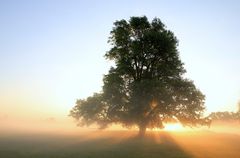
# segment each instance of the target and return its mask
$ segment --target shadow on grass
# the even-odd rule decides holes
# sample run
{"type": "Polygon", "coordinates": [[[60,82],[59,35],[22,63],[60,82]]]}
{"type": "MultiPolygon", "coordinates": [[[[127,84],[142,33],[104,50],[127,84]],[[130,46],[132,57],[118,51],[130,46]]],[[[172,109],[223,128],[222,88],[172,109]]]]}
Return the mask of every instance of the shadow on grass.
{"type": "Polygon", "coordinates": [[[164,132],[158,133],[150,133],[143,138],[134,137],[134,133],[129,135],[123,132],[124,133],[114,133],[114,132],[101,136],[95,137],[91,139],[79,139],[76,141],[70,142],[67,137],[63,139],[62,136],[59,141],[58,137],[41,139],[41,143],[37,142],[39,141],[23,140],[16,142],[12,141],[12,143],[15,143],[15,148],[11,147],[11,143],[7,143],[8,147],[0,143],[3,147],[0,151],[0,157],[9,158],[28,158],[32,157],[37,158],[51,158],[55,157],[60,158],[121,158],[184,158],[192,158],[193,156],[183,151],[179,145],[173,139],[170,134],[164,132]],[[16,147],[16,143],[20,145],[16,147]],[[128,136],[123,137],[124,134],[128,136]]]}

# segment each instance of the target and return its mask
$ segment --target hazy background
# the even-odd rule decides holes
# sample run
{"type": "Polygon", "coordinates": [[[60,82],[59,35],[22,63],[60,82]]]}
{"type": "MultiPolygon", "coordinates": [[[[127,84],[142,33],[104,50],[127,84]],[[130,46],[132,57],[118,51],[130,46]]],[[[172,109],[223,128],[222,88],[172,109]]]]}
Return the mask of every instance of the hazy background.
{"type": "Polygon", "coordinates": [[[76,99],[86,97],[101,90],[103,74],[107,73],[111,63],[102,57],[110,47],[107,42],[114,20],[127,19],[131,16],[139,16],[146,15],[150,20],[155,17],[159,17],[169,29],[173,31],[179,40],[179,49],[181,58],[185,65],[187,72],[186,76],[193,80],[195,84],[206,96],[207,113],[214,111],[236,111],[236,105],[240,97],[240,76],[239,72],[240,64],[240,23],[239,19],[240,11],[240,2],[236,0],[222,1],[214,0],[204,1],[152,0],[141,1],[137,0],[105,1],[42,0],[35,1],[1,0],[0,5],[0,123],[2,129],[6,127],[11,129],[26,128],[55,127],[59,129],[75,129],[75,125],[68,115],[69,111],[74,105],[76,99]]]}

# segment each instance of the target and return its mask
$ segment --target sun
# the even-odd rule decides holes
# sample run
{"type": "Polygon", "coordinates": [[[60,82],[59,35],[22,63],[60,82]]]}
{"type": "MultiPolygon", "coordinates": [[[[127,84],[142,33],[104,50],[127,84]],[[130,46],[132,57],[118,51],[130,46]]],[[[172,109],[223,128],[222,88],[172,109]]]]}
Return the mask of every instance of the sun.
{"type": "Polygon", "coordinates": [[[165,126],[164,130],[169,131],[181,131],[185,130],[183,126],[179,123],[169,123],[171,124],[167,124],[163,125],[165,126]]]}

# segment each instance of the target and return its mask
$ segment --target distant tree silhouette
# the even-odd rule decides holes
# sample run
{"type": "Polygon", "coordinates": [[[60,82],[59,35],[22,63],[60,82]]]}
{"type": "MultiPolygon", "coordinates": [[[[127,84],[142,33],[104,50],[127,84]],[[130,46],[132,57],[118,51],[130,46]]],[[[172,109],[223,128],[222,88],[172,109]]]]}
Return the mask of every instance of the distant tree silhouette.
{"type": "Polygon", "coordinates": [[[221,121],[232,121],[236,119],[236,115],[235,114],[237,113],[231,112],[226,111],[224,112],[213,112],[208,116],[214,121],[218,121],[216,120],[221,121]]]}
{"type": "Polygon", "coordinates": [[[238,111],[236,112],[240,113],[240,102],[239,100],[237,105],[238,111]]]}
{"type": "Polygon", "coordinates": [[[208,119],[203,117],[203,113],[205,108],[204,103],[204,95],[197,89],[192,81],[183,77],[185,70],[179,57],[179,53],[177,48],[178,44],[178,40],[171,31],[166,29],[165,25],[157,17],[150,22],[144,15],[143,17],[131,17],[129,21],[124,20],[116,21],[114,24],[109,41],[112,47],[105,55],[106,58],[115,62],[115,66],[110,69],[108,74],[104,76],[103,82],[104,82],[102,92],[93,95],[85,99],[77,100],[75,107],[71,110],[70,115],[78,121],[79,125],[86,125],[97,124],[101,128],[105,128],[112,123],[121,124],[125,127],[137,126],[139,129],[139,135],[142,136],[145,134],[146,128],[164,128],[163,123],[175,121],[182,123],[185,126],[208,125],[208,119]]]}
{"type": "Polygon", "coordinates": [[[224,121],[228,122],[233,121],[239,121],[240,123],[240,100],[237,104],[238,110],[235,112],[223,111],[225,112],[213,112],[207,117],[211,118],[212,121],[224,121]]]}

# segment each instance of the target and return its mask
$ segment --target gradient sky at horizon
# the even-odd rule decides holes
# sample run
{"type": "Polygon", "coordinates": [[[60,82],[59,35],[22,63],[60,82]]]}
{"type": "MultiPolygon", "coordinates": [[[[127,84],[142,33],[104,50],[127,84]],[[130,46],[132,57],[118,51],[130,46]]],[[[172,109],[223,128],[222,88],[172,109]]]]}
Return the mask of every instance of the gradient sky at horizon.
{"type": "Polygon", "coordinates": [[[161,0],[131,1],[124,0],[120,1],[102,1],[44,0],[34,1],[0,0],[0,7],[0,120],[4,116],[20,119],[42,119],[50,117],[58,118],[66,117],[77,99],[86,97],[101,90],[103,74],[107,73],[111,63],[105,60],[103,56],[110,46],[107,42],[114,20],[127,19],[132,16],[141,16],[146,15],[150,20],[155,17],[159,18],[166,24],[167,28],[173,31],[179,40],[179,46],[180,56],[185,65],[187,72],[186,76],[194,81],[196,85],[206,96],[206,102],[207,112],[216,111],[235,111],[237,102],[240,98],[240,43],[240,22],[239,18],[240,12],[240,2],[231,0],[227,1],[212,0],[208,1],[179,1],[175,0],[165,1],[161,0]]]}

